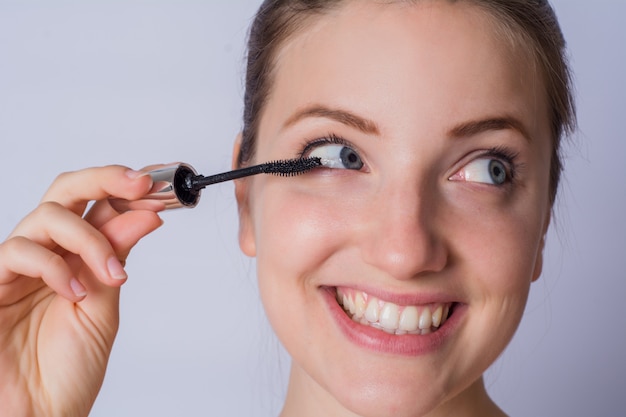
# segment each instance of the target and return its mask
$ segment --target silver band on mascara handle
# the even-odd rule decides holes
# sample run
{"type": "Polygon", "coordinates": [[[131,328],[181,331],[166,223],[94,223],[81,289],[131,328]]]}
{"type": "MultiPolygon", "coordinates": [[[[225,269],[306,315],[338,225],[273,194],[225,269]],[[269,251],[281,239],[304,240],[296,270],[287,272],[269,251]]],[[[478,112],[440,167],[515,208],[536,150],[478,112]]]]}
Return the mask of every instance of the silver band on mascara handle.
{"type": "Polygon", "coordinates": [[[119,212],[125,212],[129,210],[143,210],[160,211],[184,207],[188,208],[192,208],[196,206],[200,199],[200,190],[196,191],[184,186],[185,182],[198,175],[193,167],[184,163],[179,163],[145,171],[152,177],[153,182],[153,186],[147,195],[138,200],[131,201],[118,198],[110,198],[109,202],[114,209],[119,212]]]}

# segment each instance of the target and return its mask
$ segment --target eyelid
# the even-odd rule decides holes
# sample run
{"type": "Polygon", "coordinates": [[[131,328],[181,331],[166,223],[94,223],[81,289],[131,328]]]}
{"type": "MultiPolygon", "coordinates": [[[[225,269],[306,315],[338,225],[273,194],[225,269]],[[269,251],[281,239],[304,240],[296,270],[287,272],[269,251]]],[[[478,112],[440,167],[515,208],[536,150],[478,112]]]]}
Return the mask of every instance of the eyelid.
{"type": "Polygon", "coordinates": [[[497,160],[506,165],[507,174],[510,178],[503,184],[491,184],[494,186],[501,187],[513,184],[516,182],[518,173],[523,166],[523,164],[518,161],[519,152],[505,146],[497,146],[491,148],[472,152],[467,158],[469,159],[449,177],[449,180],[459,180],[459,173],[465,170],[468,165],[480,160],[497,160]]]}
{"type": "Polygon", "coordinates": [[[302,158],[306,157],[308,153],[317,147],[322,145],[331,144],[335,144],[347,146],[355,150],[360,154],[356,148],[349,142],[341,137],[333,133],[320,137],[309,141],[308,140],[298,156],[302,158]]]}
{"type": "Polygon", "coordinates": [[[330,169],[344,169],[363,172],[368,171],[367,166],[360,150],[349,141],[335,134],[330,134],[307,141],[299,155],[300,159],[314,156],[321,158],[323,166],[330,169]]]}
{"type": "Polygon", "coordinates": [[[516,179],[516,175],[519,169],[520,165],[517,161],[519,154],[520,153],[509,148],[503,146],[499,146],[488,149],[486,153],[481,157],[484,159],[496,159],[505,164],[507,168],[507,173],[511,176],[507,183],[513,183],[516,179]]]}

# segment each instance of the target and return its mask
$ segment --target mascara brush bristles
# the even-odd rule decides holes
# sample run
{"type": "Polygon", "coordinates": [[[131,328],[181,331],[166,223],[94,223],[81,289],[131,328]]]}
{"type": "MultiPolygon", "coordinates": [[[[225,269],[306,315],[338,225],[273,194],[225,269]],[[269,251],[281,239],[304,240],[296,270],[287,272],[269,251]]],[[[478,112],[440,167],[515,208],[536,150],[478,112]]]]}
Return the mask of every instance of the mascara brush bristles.
{"type": "Polygon", "coordinates": [[[302,158],[287,160],[280,160],[243,168],[223,173],[205,177],[201,175],[196,176],[185,181],[185,186],[190,190],[198,191],[207,186],[217,183],[241,178],[264,173],[290,177],[304,173],[322,165],[322,160],[316,156],[311,158],[302,158]]]}
{"type": "Polygon", "coordinates": [[[260,165],[258,166],[263,167],[263,173],[272,174],[289,177],[298,175],[320,166],[322,165],[320,158],[315,157],[313,158],[304,158],[288,160],[279,160],[260,165]]]}

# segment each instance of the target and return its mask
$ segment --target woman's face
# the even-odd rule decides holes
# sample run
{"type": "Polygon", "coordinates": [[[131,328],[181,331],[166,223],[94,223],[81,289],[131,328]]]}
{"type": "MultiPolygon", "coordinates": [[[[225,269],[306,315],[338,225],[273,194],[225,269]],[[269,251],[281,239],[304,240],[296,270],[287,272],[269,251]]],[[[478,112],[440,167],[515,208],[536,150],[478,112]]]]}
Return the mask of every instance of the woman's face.
{"type": "Polygon", "coordinates": [[[421,415],[440,406],[451,406],[479,383],[482,372],[496,359],[512,336],[523,312],[530,284],[540,274],[543,240],[549,219],[548,181],[551,143],[543,87],[527,57],[496,38],[489,19],[481,11],[462,3],[426,2],[416,5],[349,1],[343,7],[315,19],[280,48],[274,82],[260,125],[255,162],[313,155],[335,161],[335,167],[318,169],[296,177],[259,176],[237,183],[241,219],[240,242],[245,254],[256,256],[260,291],[270,323],[294,360],[292,378],[305,387],[323,411],[340,405],[362,415],[421,415]]]}

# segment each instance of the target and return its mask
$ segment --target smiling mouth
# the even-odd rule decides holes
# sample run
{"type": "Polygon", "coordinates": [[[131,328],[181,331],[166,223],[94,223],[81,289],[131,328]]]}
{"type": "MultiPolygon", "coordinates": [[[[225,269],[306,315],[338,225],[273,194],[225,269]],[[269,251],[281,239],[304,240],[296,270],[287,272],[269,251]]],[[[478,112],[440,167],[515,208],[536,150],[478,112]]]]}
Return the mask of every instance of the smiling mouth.
{"type": "Polygon", "coordinates": [[[455,303],[437,303],[415,306],[403,306],[379,299],[364,292],[345,288],[336,288],[336,300],[350,318],[354,321],[364,325],[376,328],[390,334],[401,335],[425,335],[437,331],[446,321],[450,317],[455,303]]]}

